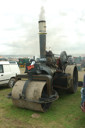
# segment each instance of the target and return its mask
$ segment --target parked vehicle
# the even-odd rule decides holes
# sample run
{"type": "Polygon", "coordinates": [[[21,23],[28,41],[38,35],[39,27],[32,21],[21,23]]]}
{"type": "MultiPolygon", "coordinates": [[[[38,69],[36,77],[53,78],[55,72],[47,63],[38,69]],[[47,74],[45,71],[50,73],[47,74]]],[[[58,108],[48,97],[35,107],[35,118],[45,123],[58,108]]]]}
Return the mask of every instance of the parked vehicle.
{"type": "Polygon", "coordinates": [[[30,62],[29,61],[29,58],[19,58],[19,60],[18,64],[20,68],[25,68],[26,63],[30,62]]]}
{"type": "Polygon", "coordinates": [[[20,70],[17,64],[17,62],[11,63],[8,61],[1,61],[0,64],[0,85],[4,85],[7,84],[10,86],[8,87],[13,87],[14,83],[15,83],[15,79],[16,75],[19,75],[20,74],[20,70]]]}

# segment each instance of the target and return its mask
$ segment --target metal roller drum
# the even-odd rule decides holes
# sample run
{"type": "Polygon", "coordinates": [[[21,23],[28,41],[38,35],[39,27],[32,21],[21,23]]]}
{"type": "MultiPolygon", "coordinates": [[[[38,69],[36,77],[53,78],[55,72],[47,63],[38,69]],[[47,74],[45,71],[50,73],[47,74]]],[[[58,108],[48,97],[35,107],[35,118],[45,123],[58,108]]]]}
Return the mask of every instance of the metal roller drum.
{"type": "Polygon", "coordinates": [[[47,110],[49,108],[50,104],[51,103],[44,103],[46,104],[42,103],[39,103],[39,99],[41,98],[43,94],[42,95],[43,91],[44,87],[45,87],[46,83],[45,81],[30,81],[27,86],[26,89],[25,99],[22,95],[22,92],[26,81],[20,80],[19,81],[18,80],[12,90],[12,100],[14,105],[18,107],[29,109],[43,112],[47,110]]]}
{"type": "Polygon", "coordinates": [[[69,84],[70,88],[68,90],[69,92],[74,93],[77,91],[78,83],[78,71],[76,66],[74,65],[68,65],[65,70],[65,73],[69,73],[71,77],[72,78],[68,79],[68,82],[70,85],[69,84]]]}

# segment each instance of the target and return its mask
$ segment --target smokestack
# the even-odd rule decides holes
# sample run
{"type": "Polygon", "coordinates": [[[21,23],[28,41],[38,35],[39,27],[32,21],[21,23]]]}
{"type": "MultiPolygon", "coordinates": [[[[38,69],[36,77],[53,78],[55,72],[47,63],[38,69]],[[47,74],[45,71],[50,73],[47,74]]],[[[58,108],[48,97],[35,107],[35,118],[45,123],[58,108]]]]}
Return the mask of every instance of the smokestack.
{"type": "Polygon", "coordinates": [[[40,58],[45,58],[46,52],[46,21],[44,19],[44,8],[42,6],[41,10],[39,24],[39,35],[40,49],[40,58]],[[42,20],[41,21],[41,19],[42,19],[42,20]]]}

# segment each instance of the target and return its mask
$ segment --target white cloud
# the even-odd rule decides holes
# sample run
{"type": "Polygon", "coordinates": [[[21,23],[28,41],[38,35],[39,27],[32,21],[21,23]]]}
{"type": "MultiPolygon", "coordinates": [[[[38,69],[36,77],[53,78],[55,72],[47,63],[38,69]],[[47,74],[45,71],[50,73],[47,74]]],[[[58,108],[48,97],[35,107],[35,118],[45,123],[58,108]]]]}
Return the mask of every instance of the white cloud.
{"type": "Polygon", "coordinates": [[[31,0],[4,0],[0,0],[0,45],[1,51],[0,49],[0,54],[32,54],[39,55],[39,48],[38,29],[38,23],[40,11],[41,6],[44,6],[45,10],[45,16],[47,24],[46,23],[47,29],[47,48],[50,47],[55,53],[60,52],[63,50],[65,50],[68,52],[76,54],[79,53],[83,54],[85,50],[84,48],[85,36],[85,13],[84,9],[85,9],[84,5],[84,0],[58,0],[35,0],[37,1],[31,0]]]}

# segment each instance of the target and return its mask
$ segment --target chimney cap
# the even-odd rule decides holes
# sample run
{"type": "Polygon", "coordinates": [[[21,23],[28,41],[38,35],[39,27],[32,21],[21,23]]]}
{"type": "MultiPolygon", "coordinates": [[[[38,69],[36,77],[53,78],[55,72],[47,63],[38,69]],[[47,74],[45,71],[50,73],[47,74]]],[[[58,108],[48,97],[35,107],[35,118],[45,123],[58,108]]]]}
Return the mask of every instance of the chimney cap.
{"type": "Polygon", "coordinates": [[[47,22],[44,20],[39,20],[38,22],[40,23],[41,22],[47,22]]]}

